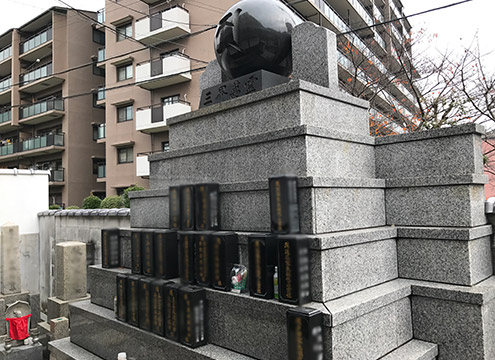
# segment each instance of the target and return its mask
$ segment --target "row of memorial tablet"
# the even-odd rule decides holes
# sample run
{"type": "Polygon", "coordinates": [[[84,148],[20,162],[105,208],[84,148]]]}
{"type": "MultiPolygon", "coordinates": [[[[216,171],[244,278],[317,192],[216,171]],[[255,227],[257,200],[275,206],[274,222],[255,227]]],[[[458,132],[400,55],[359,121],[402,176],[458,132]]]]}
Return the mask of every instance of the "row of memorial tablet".
{"type": "MultiPolygon", "coordinates": [[[[177,230],[196,230],[200,231],[209,230],[213,231],[220,230],[220,208],[219,185],[215,183],[206,183],[202,184],[171,186],[169,189],[169,219],[170,229],[177,230]]],[[[271,224],[271,232],[277,234],[286,234],[299,233],[300,229],[299,224],[299,210],[297,194],[297,177],[293,176],[270,177],[269,182],[271,224]]]]}
{"type": "Polygon", "coordinates": [[[186,286],[165,280],[137,275],[117,274],[117,280],[116,305],[115,310],[117,319],[138,327],[144,330],[150,331],[193,348],[206,344],[205,315],[206,301],[204,288],[196,286],[186,286]]]}

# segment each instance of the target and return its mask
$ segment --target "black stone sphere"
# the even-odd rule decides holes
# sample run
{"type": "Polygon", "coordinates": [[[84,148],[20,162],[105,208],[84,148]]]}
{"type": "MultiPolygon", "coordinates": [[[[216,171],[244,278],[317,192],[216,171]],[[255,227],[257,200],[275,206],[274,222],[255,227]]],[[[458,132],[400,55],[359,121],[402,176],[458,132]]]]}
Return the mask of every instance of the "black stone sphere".
{"type": "Polygon", "coordinates": [[[243,0],[231,7],[220,21],[215,33],[215,53],[220,66],[224,74],[230,79],[236,78],[260,70],[266,70],[287,77],[292,71],[291,46],[291,35],[293,27],[301,22],[291,11],[277,0],[243,0]]]}

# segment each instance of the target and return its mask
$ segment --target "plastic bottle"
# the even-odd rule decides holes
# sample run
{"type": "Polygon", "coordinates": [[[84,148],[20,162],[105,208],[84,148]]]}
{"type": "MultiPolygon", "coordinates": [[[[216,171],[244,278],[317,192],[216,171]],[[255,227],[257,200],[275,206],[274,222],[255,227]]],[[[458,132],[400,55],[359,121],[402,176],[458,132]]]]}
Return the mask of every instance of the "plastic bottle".
{"type": "Polygon", "coordinates": [[[275,267],[274,275],[273,276],[274,294],[274,299],[279,299],[278,286],[278,267],[275,267]]]}
{"type": "Polygon", "coordinates": [[[118,353],[118,355],[117,360],[127,360],[127,354],[124,352],[120,352],[122,353],[118,353]]]}

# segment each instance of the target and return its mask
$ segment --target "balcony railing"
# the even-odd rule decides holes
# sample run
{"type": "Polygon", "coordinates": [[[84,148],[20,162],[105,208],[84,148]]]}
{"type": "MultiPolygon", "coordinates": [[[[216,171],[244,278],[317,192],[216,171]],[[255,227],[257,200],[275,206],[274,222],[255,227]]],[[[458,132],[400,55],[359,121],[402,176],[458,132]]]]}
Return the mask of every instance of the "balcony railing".
{"type": "Polygon", "coordinates": [[[104,139],[106,138],[106,124],[99,124],[97,127],[97,140],[104,139]]]}
{"type": "Polygon", "coordinates": [[[25,85],[31,82],[33,82],[39,79],[52,75],[52,62],[47,64],[39,67],[24,74],[21,74],[20,77],[21,86],[25,85]]]}
{"type": "Polygon", "coordinates": [[[137,109],[136,114],[136,130],[148,133],[158,132],[166,130],[167,124],[167,120],[173,117],[183,114],[191,112],[191,107],[189,102],[178,100],[176,102],[169,104],[165,104],[154,105],[137,109]]]}
{"type": "Polygon", "coordinates": [[[33,104],[21,107],[20,119],[22,119],[37,115],[50,111],[55,110],[64,111],[64,99],[54,99],[40,102],[33,104]]]}
{"type": "Polygon", "coordinates": [[[105,8],[98,10],[97,13],[97,21],[102,24],[105,22],[105,8]]]}
{"type": "Polygon", "coordinates": [[[373,5],[373,9],[374,15],[378,23],[384,22],[385,20],[384,16],[380,9],[374,4],[373,5]]]}
{"type": "Polygon", "coordinates": [[[136,21],[135,27],[136,39],[147,44],[156,44],[191,32],[189,25],[190,18],[187,10],[177,6],[145,17],[136,21]]]}
{"type": "Polygon", "coordinates": [[[348,0],[352,5],[359,15],[365,20],[366,24],[370,26],[373,25],[373,20],[371,16],[366,10],[362,4],[359,0],[348,0]]]}
{"type": "Polygon", "coordinates": [[[3,123],[12,121],[11,120],[11,110],[8,110],[0,112],[0,124],[3,123]]]}
{"type": "Polygon", "coordinates": [[[64,133],[59,133],[55,134],[51,133],[46,135],[33,138],[0,146],[0,156],[11,155],[9,154],[19,153],[42,148],[53,146],[64,146],[64,133]]]}
{"type": "Polygon", "coordinates": [[[11,88],[12,82],[11,76],[5,78],[1,80],[0,81],[0,92],[6,91],[7,90],[11,88]]]}
{"type": "Polygon", "coordinates": [[[106,96],[105,89],[104,87],[99,87],[97,91],[97,101],[105,100],[106,96]]]}
{"type": "Polygon", "coordinates": [[[6,59],[12,56],[12,46],[7,46],[9,47],[6,47],[1,50],[0,51],[0,62],[1,62],[6,59]]]}
{"type": "Polygon", "coordinates": [[[147,89],[156,89],[192,80],[190,71],[191,67],[191,61],[188,57],[179,53],[173,53],[171,54],[160,58],[145,62],[136,65],[136,83],[141,87],[147,89]]]}
{"type": "Polygon", "coordinates": [[[49,28],[31,37],[24,42],[20,44],[20,54],[26,53],[27,52],[51,40],[52,40],[52,28],[49,28]]]}
{"type": "Polygon", "coordinates": [[[105,48],[103,47],[104,48],[99,48],[98,50],[98,54],[97,61],[100,62],[105,61],[105,48]]]}
{"type": "Polygon", "coordinates": [[[56,169],[51,169],[50,172],[50,181],[53,182],[64,182],[64,168],[58,168],[56,169]]]}
{"type": "Polygon", "coordinates": [[[106,164],[99,164],[98,167],[98,171],[97,176],[99,179],[104,178],[106,178],[106,164]]]}

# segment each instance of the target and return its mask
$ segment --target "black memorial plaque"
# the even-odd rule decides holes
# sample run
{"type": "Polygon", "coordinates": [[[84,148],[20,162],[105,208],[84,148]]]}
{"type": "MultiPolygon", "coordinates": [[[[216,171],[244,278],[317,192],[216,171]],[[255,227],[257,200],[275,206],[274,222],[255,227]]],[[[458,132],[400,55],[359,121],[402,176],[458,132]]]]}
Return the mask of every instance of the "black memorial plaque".
{"type": "Polygon", "coordinates": [[[131,233],[131,272],[134,274],[142,274],[142,270],[141,241],[141,230],[134,229],[131,233]]]}
{"type": "Polygon", "coordinates": [[[165,337],[171,340],[179,341],[179,289],[183,286],[177,283],[170,283],[165,285],[165,289],[166,293],[165,298],[165,337]]]}
{"type": "Polygon", "coordinates": [[[264,70],[259,70],[248,74],[222,83],[222,84],[202,90],[200,104],[200,108],[223,102],[235,98],[262,90],[288,82],[289,78],[264,70]]]}
{"type": "Polygon", "coordinates": [[[287,303],[301,305],[311,302],[310,270],[309,251],[310,242],[309,238],[299,235],[282,235],[277,237],[278,257],[279,289],[279,301],[287,303]]]}
{"type": "Polygon", "coordinates": [[[249,275],[249,290],[251,296],[267,299],[272,299],[274,296],[274,278],[273,280],[275,266],[277,265],[277,240],[276,235],[270,234],[263,234],[259,235],[250,235],[248,238],[249,275]]]}
{"type": "Polygon", "coordinates": [[[180,342],[185,345],[194,348],[201,346],[206,344],[205,317],[206,295],[205,289],[197,286],[185,286],[179,289],[179,304],[180,342]]]}
{"type": "Polygon", "coordinates": [[[234,232],[226,231],[216,232],[211,235],[210,256],[211,261],[210,264],[210,272],[212,287],[219,290],[230,291],[231,289],[231,282],[230,273],[234,264],[238,264],[239,262],[238,235],[234,232]]]}
{"type": "Polygon", "coordinates": [[[194,257],[195,261],[195,279],[198,285],[208,287],[211,285],[210,268],[210,263],[211,259],[210,252],[211,232],[203,231],[205,232],[196,232],[195,237],[195,253],[194,257]]]}
{"type": "Polygon", "coordinates": [[[132,275],[127,277],[127,322],[132,325],[139,326],[139,279],[144,278],[139,275],[132,275]]]}
{"type": "Polygon", "coordinates": [[[138,280],[139,292],[139,326],[141,329],[151,331],[151,285],[155,279],[147,277],[144,277],[138,280]]]}
{"type": "Polygon", "coordinates": [[[154,276],[154,230],[143,230],[141,234],[141,245],[142,267],[142,274],[148,276],[154,276]]]}
{"type": "Polygon", "coordinates": [[[154,276],[159,278],[168,279],[179,277],[178,264],[178,236],[176,231],[172,230],[157,230],[154,234],[154,276]]]}
{"type": "Polygon", "coordinates": [[[184,185],[180,187],[181,207],[180,205],[181,213],[181,230],[195,230],[195,206],[194,202],[195,198],[194,193],[194,185],[184,185]]]}
{"type": "Polygon", "coordinates": [[[165,286],[171,282],[165,280],[159,279],[161,280],[154,280],[151,284],[151,307],[152,315],[151,313],[152,322],[151,327],[153,332],[161,336],[165,336],[165,303],[166,291],[165,286]]]}
{"type": "Polygon", "coordinates": [[[101,232],[102,265],[103,268],[115,268],[120,266],[120,230],[117,228],[110,228],[108,229],[102,229],[101,232]]]}
{"type": "Polygon", "coordinates": [[[116,279],[116,297],[117,295],[116,304],[117,308],[116,309],[116,317],[118,320],[126,322],[127,320],[127,282],[128,274],[117,274],[116,279]]]}
{"type": "Polygon", "coordinates": [[[271,232],[277,234],[291,234],[300,232],[299,217],[299,209],[297,193],[297,177],[293,176],[282,176],[278,177],[273,177],[269,179],[270,206],[271,222],[271,232]]]}
{"type": "Polygon", "coordinates": [[[196,232],[190,231],[178,231],[179,245],[179,274],[180,280],[182,284],[195,284],[195,268],[194,249],[196,232]]]}
{"type": "Polygon", "coordinates": [[[181,230],[181,195],[180,186],[170,186],[169,189],[169,225],[170,229],[175,230],[181,230]]]}
{"type": "Polygon", "coordinates": [[[287,324],[289,360],[307,359],[308,360],[320,360],[324,358],[323,331],[323,314],[318,310],[309,308],[299,307],[287,310],[287,324]]]}
{"type": "Polygon", "coordinates": [[[201,231],[208,230],[220,230],[219,195],[219,184],[213,183],[206,183],[204,184],[199,184],[195,185],[195,221],[196,229],[201,231]]]}

